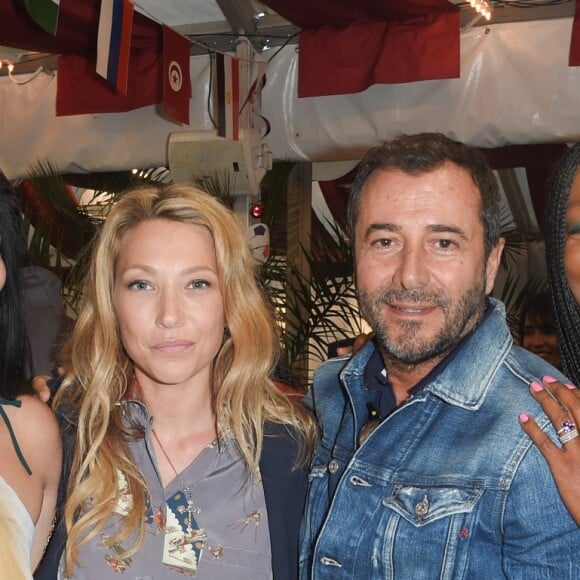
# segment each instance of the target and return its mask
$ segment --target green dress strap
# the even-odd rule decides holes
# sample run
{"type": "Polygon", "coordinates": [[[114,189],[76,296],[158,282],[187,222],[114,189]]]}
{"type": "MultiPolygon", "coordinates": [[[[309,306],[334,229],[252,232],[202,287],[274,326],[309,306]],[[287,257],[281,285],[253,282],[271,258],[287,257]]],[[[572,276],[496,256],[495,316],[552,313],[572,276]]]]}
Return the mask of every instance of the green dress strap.
{"type": "Polygon", "coordinates": [[[2,406],[5,405],[9,405],[17,407],[21,407],[22,402],[18,400],[11,400],[0,396],[0,415],[4,421],[7,427],[13,444],[18,457],[23,466],[29,475],[32,475],[32,472],[25,459],[22,453],[14,432],[8,417],[5,411],[2,406]]]}

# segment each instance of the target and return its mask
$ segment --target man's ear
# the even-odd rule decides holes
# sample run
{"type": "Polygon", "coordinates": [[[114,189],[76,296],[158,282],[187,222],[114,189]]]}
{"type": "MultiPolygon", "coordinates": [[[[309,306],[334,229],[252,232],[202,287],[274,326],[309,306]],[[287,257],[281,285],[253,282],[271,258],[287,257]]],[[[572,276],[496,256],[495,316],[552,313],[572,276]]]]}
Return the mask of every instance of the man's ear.
{"type": "Polygon", "coordinates": [[[488,295],[492,292],[499,267],[501,257],[505,244],[505,238],[500,237],[497,244],[491,250],[486,262],[486,295],[488,295]]]}

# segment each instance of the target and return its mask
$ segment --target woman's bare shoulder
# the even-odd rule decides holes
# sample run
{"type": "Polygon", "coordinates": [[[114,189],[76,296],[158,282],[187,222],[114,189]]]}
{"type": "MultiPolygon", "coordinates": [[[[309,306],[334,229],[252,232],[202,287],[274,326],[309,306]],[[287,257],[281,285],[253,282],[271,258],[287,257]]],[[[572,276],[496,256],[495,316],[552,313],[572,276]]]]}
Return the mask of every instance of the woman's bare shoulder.
{"type": "Polygon", "coordinates": [[[31,432],[37,432],[38,427],[42,427],[57,434],[58,434],[58,423],[53,411],[48,404],[43,402],[35,396],[29,395],[23,395],[17,398],[21,403],[19,410],[11,415],[21,424],[29,424],[31,432]]]}
{"type": "Polygon", "coordinates": [[[47,453],[51,456],[60,452],[61,442],[59,426],[52,409],[45,403],[30,395],[24,395],[19,398],[21,406],[10,413],[10,419],[18,441],[27,457],[33,457],[38,461],[43,462],[43,454],[47,453]]]}

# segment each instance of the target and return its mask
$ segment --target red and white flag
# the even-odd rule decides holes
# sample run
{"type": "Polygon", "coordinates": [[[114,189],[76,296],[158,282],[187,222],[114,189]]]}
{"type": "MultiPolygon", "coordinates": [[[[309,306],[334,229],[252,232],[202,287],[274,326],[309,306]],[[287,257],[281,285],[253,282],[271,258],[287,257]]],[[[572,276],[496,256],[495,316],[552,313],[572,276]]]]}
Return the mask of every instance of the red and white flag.
{"type": "Polygon", "coordinates": [[[164,115],[171,120],[184,124],[189,124],[190,99],[192,94],[190,74],[190,42],[188,38],[178,33],[170,27],[163,25],[163,61],[164,65],[163,106],[164,115]]]}
{"type": "Polygon", "coordinates": [[[304,30],[300,36],[300,48],[298,68],[298,94],[299,98],[334,95],[349,94],[363,91],[375,84],[407,83],[425,80],[460,78],[460,10],[436,13],[401,21],[358,21],[346,26],[325,26],[304,30]]]}
{"type": "Polygon", "coordinates": [[[101,5],[98,31],[97,50],[96,72],[123,94],[127,94],[127,90],[129,71],[129,62],[134,10],[134,6],[131,0],[102,0],[101,5]]]}
{"type": "Polygon", "coordinates": [[[230,139],[238,141],[239,137],[240,97],[240,87],[239,83],[240,69],[240,64],[239,60],[228,55],[220,54],[216,54],[217,72],[217,90],[218,120],[218,135],[230,139]]]}

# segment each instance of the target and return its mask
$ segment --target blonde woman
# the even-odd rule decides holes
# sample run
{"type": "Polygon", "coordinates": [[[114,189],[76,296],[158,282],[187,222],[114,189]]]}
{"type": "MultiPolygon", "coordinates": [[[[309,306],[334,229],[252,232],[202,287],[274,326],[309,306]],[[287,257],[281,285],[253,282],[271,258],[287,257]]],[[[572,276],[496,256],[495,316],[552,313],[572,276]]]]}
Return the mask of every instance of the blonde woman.
{"type": "Polygon", "coordinates": [[[270,310],[255,278],[254,267],[243,229],[229,210],[208,194],[189,186],[172,185],[141,188],[125,194],[110,213],[94,243],[91,266],[85,285],[86,296],[69,345],[68,373],[56,399],[59,410],[78,427],[65,513],[68,536],[61,567],[64,577],[105,580],[118,577],[168,579],[189,575],[201,579],[297,578],[298,533],[306,488],[305,464],[315,436],[314,420],[292,398],[281,393],[268,378],[275,363],[278,341],[270,310]]]}

